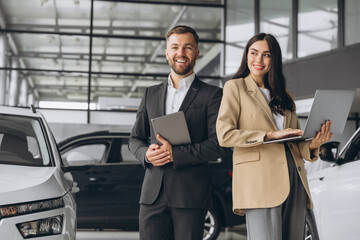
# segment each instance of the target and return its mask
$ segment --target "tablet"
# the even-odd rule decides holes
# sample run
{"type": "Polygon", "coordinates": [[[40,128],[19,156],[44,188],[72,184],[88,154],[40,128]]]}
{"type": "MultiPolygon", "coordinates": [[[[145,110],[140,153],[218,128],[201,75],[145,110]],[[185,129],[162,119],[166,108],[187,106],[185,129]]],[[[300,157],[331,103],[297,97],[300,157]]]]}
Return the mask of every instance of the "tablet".
{"type": "Polygon", "coordinates": [[[184,114],[182,111],[177,112],[166,115],[156,118],[151,119],[152,126],[155,134],[159,134],[168,141],[169,141],[171,145],[177,145],[190,144],[191,141],[187,125],[184,114]]]}

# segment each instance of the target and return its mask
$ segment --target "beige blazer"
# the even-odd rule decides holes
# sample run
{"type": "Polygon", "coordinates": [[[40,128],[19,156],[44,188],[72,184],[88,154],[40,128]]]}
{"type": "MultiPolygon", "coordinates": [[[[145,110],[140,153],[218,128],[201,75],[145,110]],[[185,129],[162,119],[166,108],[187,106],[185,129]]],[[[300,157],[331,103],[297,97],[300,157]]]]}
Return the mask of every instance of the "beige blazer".
{"type": "MultiPolygon", "coordinates": [[[[254,208],[269,208],[279,206],[286,200],[289,193],[289,180],[287,163],[284,143],[280,143],[262,144],[267,131],[275,131],[277,130],[270,107],[262,93],[250,75],[245,78],[235,79],[227,81],[223,90],[223,96],[216,124],[216,128],[218,140],[222,147],[234,147],[233,158],[233,211],[237,214],[244,215],[245,209],[254,208]]],[[[304,165],[304,160],[313,161],[317,160],[318,156],[318,150],[310,152],[309,147],[309,142],[303,142],[299,143],[287,143],[296,163],[297,169],[308,196],[308,208],[312,208],[312,204],[305,170],[304,165]]],[[[292,128],[296,129],[300,127],[296,113],[286,110],[284,116],[284,129],[288,128],[292,128]]],[[[287,92],[293,97],[292,93],[287,92]]]]}

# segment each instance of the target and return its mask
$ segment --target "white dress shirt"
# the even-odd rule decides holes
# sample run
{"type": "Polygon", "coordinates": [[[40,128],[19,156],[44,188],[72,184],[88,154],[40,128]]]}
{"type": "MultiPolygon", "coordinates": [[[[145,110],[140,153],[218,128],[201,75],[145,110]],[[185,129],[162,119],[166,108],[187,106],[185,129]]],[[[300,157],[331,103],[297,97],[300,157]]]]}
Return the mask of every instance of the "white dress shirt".
{"type": "MultiPolygon", "coordinates": [[[[167,92],[165,105],[166,107],[165,111],[166,110],[165,114],[168,114],[173,113],[179,111],[179,109],[191,85],[195,78],[195,72],[187,77],[182,79],[179,84],[179,88],[175,89],[172,82],[170,74],[169,73],[167,92]]],[[[150,163],[146,157],[145,155],[145,161],[149,163],[150,163]]]]}
{"type": "MultiPolygon", "coordinates": [[[[275,124],[278,130],[283,130],[284,120],[284,116],[280,114],[277,114],[273,113],[273,117],[275,122],[275,124]]],[[[270,90],[268,89],[263,88],[259,87],[259,88],[264,96],[267,102],[269,103],[270,99],[270,90]]]]}
{"type": "Polygon", "coordinates": [[[173,82],[172,82],[170,74],[169,73],[167,92],[165,105],[166,107],[166,114],[175,113],[173,112],[178,112],[183,101],[191,85],[195,78],[195,73],[192,73],[192,74],[182,79],[179,84],[179,88],[178,89],[174,88],[173,82]]]}

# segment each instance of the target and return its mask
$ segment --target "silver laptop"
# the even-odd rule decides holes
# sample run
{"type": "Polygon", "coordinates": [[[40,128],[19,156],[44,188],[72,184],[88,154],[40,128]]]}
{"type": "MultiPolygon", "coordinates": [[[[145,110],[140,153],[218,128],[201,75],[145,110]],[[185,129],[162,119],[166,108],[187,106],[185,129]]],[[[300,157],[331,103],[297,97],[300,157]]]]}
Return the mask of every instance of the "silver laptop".
{"type": "Polygon", "coordinates": [[[316,136],[317,132],[321,130],[321,125],[327,120],[331,120],[332,124],[331,127],[331,131],[334,136],[342,134],[344,129],[355,94],[355,89],[349,90],[317,90],[315,94],[314,101],[312,105],[310,113],[306,122],[304,130],[304,134],[300,136],[291,137],[267,141],[263,143],[265,144],[277,142],[294,141],[305,141],[310,140],[316,136]]]}
{"type": "Polygon", "coordinates": [[[152,124],[155,134],[159,134],[169,142],[173,145],[191,144],[191,140],[188,129],[185,117],[183,111],[177,112],[162,116],[157,118],[151,119],[152,124]]]}

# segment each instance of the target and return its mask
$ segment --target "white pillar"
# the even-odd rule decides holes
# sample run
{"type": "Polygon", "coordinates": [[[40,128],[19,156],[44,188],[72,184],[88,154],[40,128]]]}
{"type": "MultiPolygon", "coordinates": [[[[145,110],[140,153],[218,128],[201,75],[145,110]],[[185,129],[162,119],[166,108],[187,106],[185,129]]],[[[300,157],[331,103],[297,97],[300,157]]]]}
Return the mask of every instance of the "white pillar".
{"type": "Polygon", "coordinates": [[[29,85],[27,79],[23,77],[21,77],[20,84],[19,102],[18,106],[29,106],[27,105],[28,99],[28,87],[29,85]]]}
{"type": "MultiPolygon", "coordinates": [[[[19,102],[20,83],[20,80],[18,74],[18,70],[12,70],[11,73],[10,85],[9,92],[9,105],[12,106],[18,106],[19,102]]],[[[12,68],[18,68],[19,64],[17,59],[14,59],[12,63],[12,68]]]]}
{"type": "MultiPolygon", "coordinates": [[[[0,33],[0,67],[6,67],[7,65],[7,56],[6,54],[8,50],[8,42],[7,37],[5,33],[0,33]]],[[[0,70],[0,105],[6,105],[6,91],[7,87],[6,86],[6,82],[7,70],[0,70]]]]}
{"type": "MultiPolygon", "coordinates": [[[[10,90],[8,89],[10,89],[11,75],[10,77],[11,71],[7,70],[9,71],[6,71],[6,90],[5,105],[9,105],[10,98],[9,95],[10,90]]],[[[7,62],[7,66],[9,66],[9,62],[7,62]]]]}
{"type": "Polygon", "coordinates": [[[30,92],[28,96],[28,102],[27,100],[28,106],[33,105],[35,106],[35,97],[33,92],[30,92]]]}

